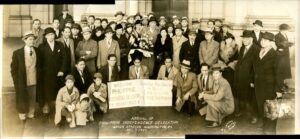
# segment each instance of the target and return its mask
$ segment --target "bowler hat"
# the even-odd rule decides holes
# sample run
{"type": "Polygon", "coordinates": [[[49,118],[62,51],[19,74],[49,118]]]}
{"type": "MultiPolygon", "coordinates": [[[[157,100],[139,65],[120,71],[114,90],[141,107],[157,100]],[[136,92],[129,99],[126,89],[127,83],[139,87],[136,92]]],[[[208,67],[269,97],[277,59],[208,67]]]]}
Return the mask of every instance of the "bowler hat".
{"type": "Polygon", "coordinates": [[[284,23],[285,24],[281,24],[279,27],[279,30],[289,30],[290,28],[290,26],[289,25],[284,23]]]}
{"type": "Polygon", "coordinates": [[[185,16],[181,18],[181,21],[184,20],[188,21],[188,18],[185,16]]]}
{"type": "Polygon", "coordinates": [[[117,24],[115,28],[115,30],[122,29],[124,27],[120,24],[117,24]]]}
{"type": "Polygon", "coordinates": [[[155,21],[157,24],[157,21],[155,17],[151,16],[149,20],[149,23],[153,21],[155,21]]]}
{"type": "Polygon", "coordinates": [[[272,41],[274,41],[274,34],[269,32],[266,32],[262,34],[262,38],[265,39],[272,41]]]}
{"type": "Polygon", "coordinates": [[[160,20],[165,20],[166,22],[166,20],[165,16],[160,16],[160,20]]]}
{"type": "Polygon", "coordinates": [[[50,33],[51,33],[55,34],[55,30],[51,27],[49,27],[45,29],[44,32],[44,36],[45,36],[50,33]]]}
{"type": "Polygon", "coordinates": [[[103,78],[103,77],[101,73],[97,72],[95,73],[94,73],[93,77],[96,78],[104,79],[103,78]]]}
{"type": "Polygon", "coordinates": [[[256,24],[262,27],[263,27],[263,24],[261,20],[254,20],[256,21],[252,24],[255,25],[256,24]]]}
{"type": "Polygon", "coordinates": [[[181,67],[184,67],[190,69],[192,67],[190,66],[191,64],[189,60],[185,60],[185,58],[181,63],[181,67]]]}
{"type": "Polygon", "coordinates": [[[91,34],[92,30],[87,26],[86,26],[82,28],[82,34],[87,33],[85,32],[90,32],[91,34]]]}
{"type": "Polygon", "coordinates": [[[110,32],[113,33],[113,31],[111,27],[107,27],[105,30],[105,34],[110,32]]]}
{"type": "Polygon", "coordinates": [[[35,34],[31,31],[26,31],[23,35],[22,39],[24,40],[27,39],[27,38],[33,36],[31,37],[37,38],[33,35],[35,34]]]}
{"type": "Polygon", "coordinates": [[[142,17],[142,16],[138,11],[138,14],[137,12],[135,16],[134,14],[134,18],[136,18],[138,15],[141,19],[142,17]]]}
{"type": "Polygon", "coordinates": [[[178,29],[184,30],[182,28],[182,25],[181,24],[177,24],[175,27],[175,30],[178,29]]]}
{"type": "Polygon", "coordinates": [[[119,15],[125,16],[123,15],[125,15],[122,11],[118,11],[115,15],[115,17],[119,15]]]}
{"type": "Polygon", "coordinates": [[[191,29],[188,34],[190,35],[194,35],[192,34],[196,35],[197,34],[196,31],[197,30],[191,29]]]}
{"type": "Polygon", "coordinates": [[[70,80],[72,80],[74,83],[75,79],[74,76],[70,74],[65,77],[65,81],[70,80]]]}
{"type": "Polygon", "coordinates": [[[176,16],[178,15],[173,15],[172,18],[173,20],[178,19],[178,20],[180,19],[176,16]]]}
{"type": "Polygon", "coordinates": [[[252,31],[248,30],[244,30],[242,35],[240,36],[243,37],[252,37],[253,35],[252,36],[252,31]]]}

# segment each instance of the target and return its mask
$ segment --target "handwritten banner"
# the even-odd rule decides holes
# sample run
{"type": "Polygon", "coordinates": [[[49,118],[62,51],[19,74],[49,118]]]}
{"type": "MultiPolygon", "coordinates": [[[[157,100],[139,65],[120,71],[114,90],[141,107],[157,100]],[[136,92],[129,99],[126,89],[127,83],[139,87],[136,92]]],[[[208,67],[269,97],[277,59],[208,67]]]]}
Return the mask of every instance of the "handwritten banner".
{"type": "Polygon", "coordinates": [[[172,104],[172,85],[173,85],[172,81],[164,80],[145,80],[139,79],[141,80],[132,80],[113,82],[108,83],[108,87],[109,107],[111,109],[122,108],[140,106],[171,106],[172,104]]]}

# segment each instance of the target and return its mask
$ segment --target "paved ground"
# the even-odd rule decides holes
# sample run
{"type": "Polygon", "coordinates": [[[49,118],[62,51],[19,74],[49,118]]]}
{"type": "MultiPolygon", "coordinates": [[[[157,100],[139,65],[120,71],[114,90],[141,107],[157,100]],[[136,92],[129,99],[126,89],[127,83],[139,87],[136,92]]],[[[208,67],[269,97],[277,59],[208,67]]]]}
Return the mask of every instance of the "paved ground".
{"type": "MultiPolygon", "coordinates": [[[[137,136],[141,137],[146,136],[184,136],[184,134],[261,134],[261,131],[254,125],[249,124],[249,120],[244,117],[236,118],[237,124],[233,130],[224,132],[221,132],[221,127],[217,128],[206,128],[204,118],[196,114],[191,117],[183,113],[179,113],[168,107],[146,108],[130,108],[111,110],[105,116],[98,114],[94,115],[95,121],[84,127],[77,127],[73,129],[69,129],[68,127],[58,128],[54,126],[54,116],[53,112],[49,117],[44,117],[41,115],[41,111],[37,106],[36,118],[32,120],[28,120],[24,123],[19,120],[18,117],[15,104],[15,95],[12,88],[13,88],[12,79],[10,73],[10,67],[12,52],[17,49],[22,47],[22,41],[18,38],[8,38],[4,40],[3,52],[3,75],[2,82],[3,80],[2,107],[2,124],[3,136],[12,137],[47,137],[78,136],[101,137],[122,136],[137,136]],[[178,124],[173,125],[171,129],[154,129],[142,131],[115,128],[111,125],[107,125],[108,122],[115,121],[130,121],[131,117],[139,117],[145,117],[147,118],[152,117],[154,122],[155,121],[173,120],[178,122],[178,124]]],[[[278,121],[277,133],[284,134],[292,134],[294,127],[294,119],[278,121]]],[[[291,71],[294,73],[294,66],[291,71]]]]}

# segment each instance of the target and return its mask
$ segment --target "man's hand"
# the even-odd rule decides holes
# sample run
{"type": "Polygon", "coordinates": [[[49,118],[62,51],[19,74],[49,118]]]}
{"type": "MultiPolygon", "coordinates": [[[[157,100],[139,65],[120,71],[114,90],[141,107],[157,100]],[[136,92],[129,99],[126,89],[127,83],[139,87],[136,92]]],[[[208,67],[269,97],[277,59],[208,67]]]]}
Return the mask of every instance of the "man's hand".
{"type": "Polygon", "coordinates": [[[190,95],[189,91],[188,93],[187,93],[184,95],[183,100],[188,100],[190,95]]]}
{"type": "Polygon", "coordinates": [[[204,97],[204,93],[202,92],[200,93],[199,94],[198,99],[200,100],[204,97]]]}
{"type": "Polygon", "coordinates": [[[63,76],[64,74],[64,73],[60,71],[61,72],[58,72],[57,76],[63,76]]]}
{"type": "Polygon", "coordinates": [[[278,98],[282,98],[282,93],[280,92],[276,92],[277,99],[278,98]]]}
{"type": "Polygon", "coordinates": [[[180,105],[178,104],[182,103],[182,101],[180,97],[178,97],[176,101],[176,105],[180,105]]]}
{"type": "Polygon", "coordinates": [[[250,83],[250,87],[254,88],[254,83],[250,83]]]}

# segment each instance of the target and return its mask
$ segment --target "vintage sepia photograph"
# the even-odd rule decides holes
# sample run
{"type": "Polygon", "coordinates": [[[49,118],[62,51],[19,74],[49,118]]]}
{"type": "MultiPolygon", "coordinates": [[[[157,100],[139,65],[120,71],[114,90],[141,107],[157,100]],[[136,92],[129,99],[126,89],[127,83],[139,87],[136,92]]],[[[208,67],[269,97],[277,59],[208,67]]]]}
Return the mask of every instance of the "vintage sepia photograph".
{"type": "Polygon", "coordinates": [[[115,0],[115,4],[20,4],[0,5],[0,31],[2,56],[1,65],[2,74],[1,87],[1,138],[104,138],[183,138],[187,135],[205,135],[209,134],[226,135],[287,135],[300,133],[297,116],[299,95],[297,99],[297,67],[299,51],[299,12],[300,2],[295,0],[135,0],[115,0]]]}

